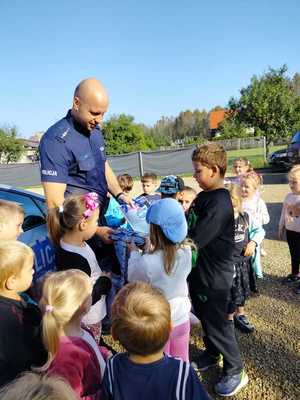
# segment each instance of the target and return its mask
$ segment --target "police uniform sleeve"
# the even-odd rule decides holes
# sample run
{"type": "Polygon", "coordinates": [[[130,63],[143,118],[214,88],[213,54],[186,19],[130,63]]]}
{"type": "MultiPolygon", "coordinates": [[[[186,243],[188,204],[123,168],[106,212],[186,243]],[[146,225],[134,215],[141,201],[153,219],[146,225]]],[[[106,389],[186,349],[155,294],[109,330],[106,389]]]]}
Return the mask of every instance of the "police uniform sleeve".
{"type": "Polygon", "coordinates": [[[46,138],[43,138],[39,147],[40,159],[41,181],[46,182],[67,183],[68,177],[68,171],[69,159],[67,151],[65,145],[57,140],[50,140],[46,138]]]}

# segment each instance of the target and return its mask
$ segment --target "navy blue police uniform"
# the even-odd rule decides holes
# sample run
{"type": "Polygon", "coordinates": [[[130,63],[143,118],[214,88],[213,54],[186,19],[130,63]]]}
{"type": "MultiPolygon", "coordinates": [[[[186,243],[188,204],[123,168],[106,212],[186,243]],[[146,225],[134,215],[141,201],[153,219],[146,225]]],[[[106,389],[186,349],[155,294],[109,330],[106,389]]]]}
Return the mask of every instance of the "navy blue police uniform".
{"type": "Polygon", "coordinates": [[[96,192],[102,205],[105,201],[107,197],[107,183],[105,173],[105,168],[106,156],[104,139],[99,127],[88,133],[81,129],[73,118],[70,110],[65,117],[49,128],[43,136],[39,148],[40,154],[41,182],[53,182],[66,184],[65,197],[71,194],[82,194],[88,192],[96,192]]]}

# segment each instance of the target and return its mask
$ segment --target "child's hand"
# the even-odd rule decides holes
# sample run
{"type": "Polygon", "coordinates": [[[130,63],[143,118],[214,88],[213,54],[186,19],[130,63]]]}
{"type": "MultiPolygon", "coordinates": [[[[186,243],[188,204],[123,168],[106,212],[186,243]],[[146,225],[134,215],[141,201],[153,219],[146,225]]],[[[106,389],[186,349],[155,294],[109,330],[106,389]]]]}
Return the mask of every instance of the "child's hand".
{"type": "Polygon", "coordinates": [[[252,241],[250,241],[247,245],[245,249],[244,254],[245,257],[249,257],[253,255],[255,251],[256,246],[256,242],[252,241]]]}
{"type": "Polygon", "coordinates": [[[127,246],[129,250],[130,251],[138,251],[140,250],[135,244],[133,240],[130,244],[129,242],[127,246]]]}
{"type": "Polygon", "coordinates": [[[283,240],[285,228],[284,226],[280,227],[279,226],[278,232],[278,236],[279,240],[283,240]]]}

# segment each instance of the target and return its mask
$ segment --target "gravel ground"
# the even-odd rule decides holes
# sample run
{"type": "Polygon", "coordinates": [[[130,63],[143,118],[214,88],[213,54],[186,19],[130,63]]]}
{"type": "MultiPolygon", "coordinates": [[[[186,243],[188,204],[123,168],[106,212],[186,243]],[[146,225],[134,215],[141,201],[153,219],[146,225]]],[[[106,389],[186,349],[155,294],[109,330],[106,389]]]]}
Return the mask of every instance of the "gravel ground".
{"type": "MultiPolygon", "coordinates": [[[[263,258],[263,262],[265,277],[260,286],[260,296],[251,298],[247,304],[246,310],[251,321],[256,327],[255,333],[248,335],[237,333],[241,351],[245,361],[245,367],[249,377],[249,385],[234,398],[241,400],[300,400],[300,315],[299,311],[300,297],[294,294],[291,287],[283,286],[280,279],[290,272],[290,266],[288,249],[286,243],[277,239],[277,227],[281,209],[281,204],[285,195],[288,191],[285,174],[264,174],[264,185],[262,195],[268,206],[271,220],[266,230],[266,238],[264,242],[264,247],[267,252],[267,256],[263,258]]],[[[221,370],[217,369],[205,373],[200,377],[213,399],[220,399],[213,393],[213,385],[217,380],[221,370]]],[[[200,336],[201,326],[195,326],[192,331],[190,343],[190,349],[191,361],[199,349],[203,349],[203,343],[200,336]]],[[[198,189],[195,181],[191,178],[184,178],[186,184],[198,189]]],[[[139,183],[135,182],[133,194],[141,193],[141,187],[139,183]]],[[[106,336],[105,341],[114,346],[117,350],[121,350],[112,340],[110,336],[106,336]]]]}

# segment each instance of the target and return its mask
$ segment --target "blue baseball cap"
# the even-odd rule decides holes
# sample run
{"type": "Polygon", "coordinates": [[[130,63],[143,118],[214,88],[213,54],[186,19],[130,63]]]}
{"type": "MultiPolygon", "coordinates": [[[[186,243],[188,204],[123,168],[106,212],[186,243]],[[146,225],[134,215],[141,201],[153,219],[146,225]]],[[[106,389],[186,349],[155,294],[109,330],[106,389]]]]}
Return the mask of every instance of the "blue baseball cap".
{"type": "Polygon", "coordinates": [[[183,179],[177,176],[172,175],[168,175],[162,179],[159,187],[156,191],[165,194],[174,194],[183,190],[184,188],[184,183],[183,179]]]}
{"type": "Polygon", "coordinates": [[[187,234],[187,224],[184,212],[182,207],[177,200],[171,198],[167,198],[158,201],[152,204],[148,210],[146,216],[146,220],[149,224],[151,223],[160,226],[160,227],[165,235],[171,242],[176,243],[180,243],[186,238],[187,234]]]}

